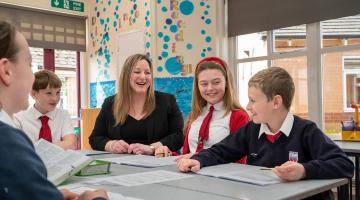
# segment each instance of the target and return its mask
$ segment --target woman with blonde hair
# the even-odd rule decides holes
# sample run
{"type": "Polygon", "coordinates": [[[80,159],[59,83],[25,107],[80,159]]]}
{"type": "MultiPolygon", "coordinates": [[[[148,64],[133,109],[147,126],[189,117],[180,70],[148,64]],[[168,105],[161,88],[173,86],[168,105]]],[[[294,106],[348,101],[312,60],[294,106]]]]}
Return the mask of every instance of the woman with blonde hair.
{"type": "MultiPolygon", "coordinates": [[[[192,110],[189,116],[185,130],[185,137],[184,141],[183,154],[189,154],[185,156],[190,158],[192,154],[209,147],[225,138],[229,134],[233,133],[248,122],[249,118],[245,110],[240,105],[235,95],[234,88],[234,83],[232,73],[223,60],[217,57],[209,57],[200,61],[196,67],[193,87],[192,102],[192,110]]],[[[160,156],[169,151],[166,147],[158,149],[156,153],[160,156]]]]}
{"type": "Polygon", "coordinates": [[[118,90],[117,94],[106,99],[98,116],[92,133],[89,138],[90,145],[96,150],[103,150],[115,153],[127,153],[153,155],[156,149],[164,145],[169,147],[172,151],[176,151],[182,147],[182,139],[183,119],[174,96],[166,93],[154,91],[153,82],[153,68],[151,62],[147,56],[140,54],[135,54],[126,59],[118,81],[118,90]]]}

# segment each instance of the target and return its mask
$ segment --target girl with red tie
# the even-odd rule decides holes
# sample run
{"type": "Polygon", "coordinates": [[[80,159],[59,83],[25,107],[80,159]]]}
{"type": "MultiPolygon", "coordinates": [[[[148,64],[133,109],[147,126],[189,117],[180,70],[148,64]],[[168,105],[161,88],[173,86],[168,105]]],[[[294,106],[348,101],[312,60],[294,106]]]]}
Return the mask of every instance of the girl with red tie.
{"type": "MultiPolygon", "coordinates": [[[[185,136],[183,150],[184,157],[190,157],[194,154],[205,148],[208,148],[225,138],[229,134],[233,133],[248,122],[249,118],[245,110],[240,105],[235,95],[234,88],[234,83],[232,73],[223,60],[217,57],[209,57],[200,61],[197,65],[195,71],[195,78],[193,87],[192,102],[192,111],[189,115],[185,130],[185,136]]],[[[156,156],[164,156],[171,155],[169,149],[165,146],[154,151],[156,156]]],[[[241,163],[245,163],[244,159],[241,163]]]]}

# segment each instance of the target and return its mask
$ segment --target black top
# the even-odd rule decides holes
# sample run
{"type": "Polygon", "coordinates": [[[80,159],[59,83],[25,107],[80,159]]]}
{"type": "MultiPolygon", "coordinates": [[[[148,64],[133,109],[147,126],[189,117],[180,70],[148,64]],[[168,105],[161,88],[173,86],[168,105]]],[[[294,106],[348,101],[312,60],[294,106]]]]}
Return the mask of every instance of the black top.
{"type": "Polygon", "coordinates": [[[21,199],[56,200],[64,200],[63,196],[53,184],[47,180],[47,173],[46,168],[40,157],[36,154],[32,143],[24,133],[18,129],[16,129],[0,121],[0,131],[2,139],[0,139],[0,158],[1,162],[0,169],[0,199],[13,200],[21,199]]]}
{"type": "Polygon", "coordinates": [[[125,121],[124,125],[121,128],[120,126],[121,133],[121,137],[126,141],[129,143],[140,143],[145,144],[148,142],[146,130],[146,126],[147,118],[145,119],[137,120],[131,116],[129,115],[125,121]]]}
{"type": "Polygon", "coordinates": [[[145,119],[144,124],[145,129],[140,138],[135,137],[129,138],[130,132],[125,132],[124,128],[128,130],[133,130],[140,127],[129,128],[129,116],[123,125],[114,126],[115,122],[112,112],[113,110],[114,96],[106,98],[102,106],[102,108],[96,120],[94,128],[89,138],[89,143],[94,150],[104,150],[106,143],[110,140],[119,140],[121,139],[128,143],[132,143],[135,141],[143,140],[143,144],[149,144],[160,141],[164,145],[168,146],[172,151],[176,151],[180,149],[183,143],[182,134],[184,122],[183,121],[182,115],[179,109],[174,96],[169,94],[155,91],[155,97],[156,107],[154,111],[145,119]]]}
{"type": "MultiPolygon", "coordinates": [[[[295,154],[298,158],[298,162],[304,166],[306,175],[305,179],[320,179],[343,178],[352,178],[354,171],[354,166],[352,162],[341,149],[318,128],[314,122],[294,116],[294,121],[292,129],[288,137],[281,135],[277,141],[273,144],[267,141],[265,134],[258,138],[260,128],[260,124],[256,124],[251,121],[246,125],[241,128],[235,133],[230,135],[220,142],[214,145],[210,148],[202,151],[192,157],[200,162],[202,167],[232,162],[236,161],[244,156],[248,156],[248,164],[253,165],[271,167],[279,166],[289,160],[289,156],[295,154]]],[[[326,197],[328,193],[324,193],[312,198],[317,199],[326,197]]]]}

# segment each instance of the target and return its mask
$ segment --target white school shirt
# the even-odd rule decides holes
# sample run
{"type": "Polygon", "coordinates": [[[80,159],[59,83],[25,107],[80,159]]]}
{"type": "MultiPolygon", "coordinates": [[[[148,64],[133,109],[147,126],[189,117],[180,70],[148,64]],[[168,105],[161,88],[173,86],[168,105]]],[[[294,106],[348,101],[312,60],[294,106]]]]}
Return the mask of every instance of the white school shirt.
{"type": "Polygon", "coordinates": [[[0,109],[0,121],[13,127],[16,128],[16,127],[12,118],[2,109],[0,109]]]}
{"type": "MultiPolygon", "coordinates": [[[[44,114],[40,113],[34,106],[30,106],[27,110],[18,112],[14,116],[14,122],[17,127],[25,132],[31,140],[32,142],[36,142],[39,138],[39,133],[42,125],[39,117],[43,116],[44,114]]],[[[55,143],[60,142],[62,137],[66,136],[64,135],[74,134],[74,132],[70,115],[66,110],[59,108],[55,108],[54,110],[45,114],[49,118],[48,124],[50,128],[52,137],[52,142],[55,143]]]]}
{"type": "MultiPolygon", "coordinates": [[[[226,111],[223,106],[223,101],[213,105],[214,107],[213,115],[212,116],[209,127],[209,137],[208,141],[204,141],[204,149],[210,148],[213,145],[219,142],[223,139],[230,134],[230,121],[231,111],[225,117],[224,115],[226,111]]],[[[192,122],[189,132],[188,139],[189,149],[191,153],[195,153],[198,145],[199,130],[204,119],[208,113],[211,105],[209,103],[204,107],[202,112],[196,120],[192,122]]]]}
{"type": "MultiPolygon", "coordinates": [[[[281,128],[278,130],[280,131],[287,137],[289,137],[293,124],[294,120],[294,117],[292,113],[290,112],[288,112],[288,113],[282,124],[281,128]]],[[[262,134],[267,134],[274,135],[277,133],[272,133],[267,125],[268,124],[261,123],[260,129],[259,132],[258,139],[260,138],[262,134]]]]}

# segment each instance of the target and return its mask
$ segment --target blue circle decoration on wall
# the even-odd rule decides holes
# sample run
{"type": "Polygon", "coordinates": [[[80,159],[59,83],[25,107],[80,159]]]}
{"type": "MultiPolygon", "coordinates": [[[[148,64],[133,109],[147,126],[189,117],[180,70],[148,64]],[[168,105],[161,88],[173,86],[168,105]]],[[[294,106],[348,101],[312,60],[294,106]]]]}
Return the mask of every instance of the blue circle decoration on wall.
{"type": "Polygon", "coordinates": [[[172,24],[172,20],[169,18],[167,19],[166,19],[165,23],[168,25],[172,24]]]}
{"type": "Polygon", "coordinates": [[[146,48],[149,48],[150,46],[150,42],[146,42],[146,48]]]}
{"type": "Polygon", "coordinates": [[[162,7],[162,12],[167,12],[168,9],[166,7],[162,7]]]}
{"type": "Polygon", "coordinates": [[[164,35],[164,40],[165,42],[169,42],[170,40],[170,38],[167,34],[165,37],[164,35]]]}
{"type": "Polygon", "coordinates": [[[162,66],[158,66],[157,69],[158,72],[162,72],[163,71],[163,67],[162,66]]]}
{"type": "Polygon", "coordinates": [[[190,50],[191,48],[192,50],[192,43],[191,45],[190,43],[186,45],[186,48],[190,50]]]}
{"type": "Polygon", "coordinates": [[[193,10],[194,10],[194,6],[193,3],[187,0],[183,1],[180,4],[180,12],[185,15],[189,15],[192,14],[193,10]]]}
{"type": "Polygon", "coordinates": [[[211,24],[212,23],[211,19],[206,19],[205,22],[207,24],[211,24]]]}
{"type": "Polygon", "coordinates": [[[166,51],[162,52],[162,54],[161,54],[163,58],[166,58],[168,56],[168,52],[164,52],[166,51]]]}
{"type": "Polygon", "coordinates": [[[179,62],[177,58],[176,57],[172,57],[168,59],[167,59],[165,63],[165,68],[170,74],[175,75],[179,74],[181,72],[182,64],[180,63],[179,62]]]}
{"type": "Polygon", "coordinates": [[[168,49],[168,44],[164,44],[163,47],[163,49],[168,49]]]}
{"type": "Polygon", "coordinates": [[[176,33],[178,31],[178,27],[175,25],[171,25],[170,27],[170,31],[174,33],[176,33]]]}
{"type": "Polygon", "coordinates": [[[202,36],[203,35],[207,34],[206,33],[206,32],[203,28],[201,31],[202,36]]]}
{"type": "Polygon", "coordinates": [[[207,36],[205,39],[205,41],[209,43],[210,41],[211,43],[211,39],[212,40],[210,36],[207,36]]]}
{"type": "Polygon", "coordinates": [[[158,37],[161,37],[159,38],[163,37],[163,33],[161,32],[159,32],[158,35],[158,37]]]}

